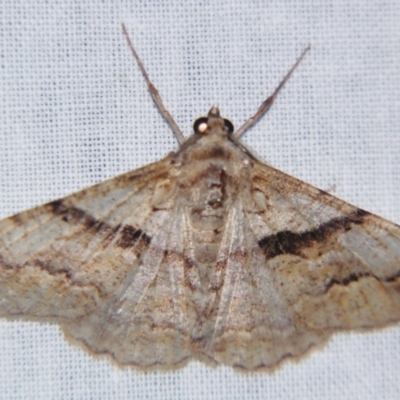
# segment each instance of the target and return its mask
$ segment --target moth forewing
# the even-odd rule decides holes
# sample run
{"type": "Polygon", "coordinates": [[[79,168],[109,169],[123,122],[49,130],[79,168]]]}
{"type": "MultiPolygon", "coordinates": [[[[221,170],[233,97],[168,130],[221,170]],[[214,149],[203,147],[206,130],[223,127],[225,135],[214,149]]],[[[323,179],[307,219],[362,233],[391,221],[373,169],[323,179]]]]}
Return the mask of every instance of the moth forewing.
{"type": "Polygon", "coordinates": [[[325,342],[334,332],[353,329],[361,330],[386,326],[400,321],[400,226],[351,205],[258,161],[239,141],[238,137],[268,110],[277,94],[309,49],[305,50],[274,92],[248,121],[235,132],[231,123],[214,107],[194,124],[194,133],[186,140],[170,114],[166,110],[123,26],[124,35],[145,79],[152,97],[174,132],[180,144],[180,149],[157,162],[71,195],[0,221],[0,316],[7,318],[36,319],[58,323],[67,336],[84,344],[92,353],[108,355],[120,364],[134,366],[142,369],[179,367],[194,358],[213,364],[225,364],[242,370],[273,369],[284,359],[300,357],[312,347],[325,342]]]}

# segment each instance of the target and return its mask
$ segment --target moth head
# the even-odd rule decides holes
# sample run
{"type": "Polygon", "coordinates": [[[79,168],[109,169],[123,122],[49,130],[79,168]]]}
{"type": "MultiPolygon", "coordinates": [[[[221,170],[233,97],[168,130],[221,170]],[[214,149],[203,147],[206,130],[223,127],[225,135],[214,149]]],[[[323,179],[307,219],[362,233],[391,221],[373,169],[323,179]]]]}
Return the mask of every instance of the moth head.
{"type": "Polygon", "coordinates": [[[221,132],[225,134],[230,135],[234,132],[234,127],[232,123],[227,119],[222,118],[219,111],[218,107],[213,106],[209,111],[206,117],[201,117],[196,120],[193,125],[194,133],[202,135],[206,134],[215,133],[221,132]]]}

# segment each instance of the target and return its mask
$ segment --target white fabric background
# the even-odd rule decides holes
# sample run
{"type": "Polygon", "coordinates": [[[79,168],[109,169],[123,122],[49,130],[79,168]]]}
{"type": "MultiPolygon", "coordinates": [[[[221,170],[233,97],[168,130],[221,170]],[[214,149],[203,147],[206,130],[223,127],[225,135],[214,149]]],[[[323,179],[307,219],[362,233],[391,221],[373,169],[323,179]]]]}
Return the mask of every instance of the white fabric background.
{"type": "MultiPolygon", "coordinates": [[[[195,1],[77,1],[37,2],[2,0],[0,6],[1,64],[0,83],[0,218],[52,200],[158,159],[177,146],[176,140],[153,104],[120,29],[120,22],[125,22],[140,55],[166,106],[187,136],[195,118],[205,114],[214,103],[238,128],[273,90],[308,43],[312,49],[282,92],[271,111],[242,139],[261,159],[295,176],[324,189],[334,188],[334,195],[400,224],[400,4],[397,0],[351,1],[347,0],[195,1]]],[[[243,375],[223,367],[213,369],[196,362],[179,371],[143,373],[128,369],[120,369],[104,358],[93,358],[79,348],[68,345],[56,326],[0,320],[0,399],[15,399],[394,399],[400,397],[400,326],[365,334],[344,334],[335,336],[327,346],[298,363],[286,363],[274,374],[243,375]]]]}

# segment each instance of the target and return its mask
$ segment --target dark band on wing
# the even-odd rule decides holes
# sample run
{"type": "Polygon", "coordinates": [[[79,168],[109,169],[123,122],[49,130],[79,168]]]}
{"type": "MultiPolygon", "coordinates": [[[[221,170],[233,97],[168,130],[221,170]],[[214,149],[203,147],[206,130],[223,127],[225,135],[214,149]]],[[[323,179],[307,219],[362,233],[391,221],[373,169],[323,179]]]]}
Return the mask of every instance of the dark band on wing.
{"type": "Polygon", "coordinates": [[[132,247],[136,245],[139,240],[141,244],[140,248],[142,248],[150,243],[151,238],[140,229],[137,229],[130,225],[124,225],[121,229],[120,225],[113,227],[95,218],[84,210],[76,207],[69,207],[65,205],[62,199],[61,200],[57,200],[47,204],[47,206],[53,214],[60,216],[64,222],[78,225],[84,225],[87,230],[93,230],[107,238],[107,242],[111,241],[115,235],[119,233],[120,236],[116,243],[120,247],[124,249],[132,247]]]}
{"type": "MultiPolygon", "coordinates": [[[[380,278],[375,275],[371,273],[352,273],[346,276],[341,279],[335,277],[330,280],[326,286],[325,293],[328,292],[331,287],[336,285],[345,286],[349,286],[352,282],[356,282],[364,278],[371,278],[381,282],[390,283],[388,284],[396,283],[400,276],[400,270],[392,275],[384,278],[380,278]]],[[[394,289],[400,292],[400,286],[396,287],[395,285],[394,289]]]]}
{"type": "Polygon", "coordinates": [[[49,203],[46,205],[49,209],[54,215],[61,216],[63,221],[68,223],[75,224],[79,224],[84,225],[87,229],[91,229],[96,227],[101,228],[102,222],[96,219],[85,211],[79,208],[75,207],[69,207],[64,204],[63,200],[60,199],[49,203]]]}
{"type": "Polygon", "coordinates": [[[147,235],[140,229],[137,229],[130,225],[125,225],[122,229],[120,237],[117,243],[118,246],[125,249],[126,248],[133,247],[139,240],[143,242],[143,245],[147,246],[150,242],[151,238],[147,235]]]}
{"type": "Polygon", "coordinates": [[[352,273],[347,276],[346,276],[341,279],[339,279],[335,277],[330,280],[327,284],[325,288],[325,292],[328,292],[331,287],[335,285],[347,286],[353,282],[356,282],[365,277],[371,277],[370,273],[352,273]]]}
{"type": "Polygon", "coordinates": [[[287,230],[279,232],[275,234],[264,237],[258,243],[265,255],[267,260],[271,259],[279,255],[286,254],[290,254],[302,256],[302,250],[315,246],[317,244],[323,243],[327,241],[334,235],[351,229],[352,225],[357,225],[362,224],[365,218],[369,213],[358,208],[356,211],[345,217],[335,218],[327,222],[312,230],[297,233],[287,230]]]}
{"type": "Polygon", "coordinates": [[[394,282],[398,280],[399,280],[400,276],[400,269],[398,272],[389,277],[384,280],[387,282],[394,282]]]}

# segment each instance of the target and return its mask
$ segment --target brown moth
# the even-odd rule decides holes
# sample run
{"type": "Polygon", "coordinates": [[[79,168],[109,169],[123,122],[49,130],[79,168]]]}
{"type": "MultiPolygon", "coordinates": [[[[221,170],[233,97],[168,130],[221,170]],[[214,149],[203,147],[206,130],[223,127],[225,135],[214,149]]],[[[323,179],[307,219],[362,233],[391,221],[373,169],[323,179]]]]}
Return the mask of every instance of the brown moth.
{"type": "Polygon", "coordinates": [[[222,364],[246,370],[271,369],[285,359],[298,357],[314,346],[323,343],[335,332],[354,329],[361,330],[387,326],[400,321],[400,226],[351,205],[258,161],[238,140],[239,136],[268,110],[277,94],[306,53],[306,49],[275,91],[260,107],[256,114],[235,132],[231,123],[220,116],[218,108],[212,107],[207,116],[195,121],[193,135],[186,139],[162,103],[129,39],[126,29],[122,26],[124,34],[147,83],[153,99],[171,126],[180,144],[179,149],[159,161],[61,199],[18,214],[0,221],[0,317],[56,322],[70,339],[81,343],[92,352],[110,355],[117,363],[142,368],[176,368],[195,358],[214,365],[222,364]]]}

